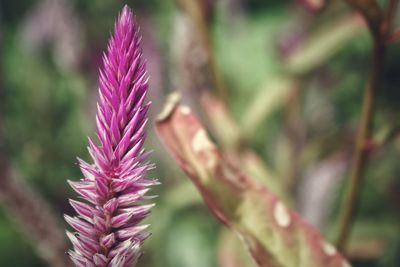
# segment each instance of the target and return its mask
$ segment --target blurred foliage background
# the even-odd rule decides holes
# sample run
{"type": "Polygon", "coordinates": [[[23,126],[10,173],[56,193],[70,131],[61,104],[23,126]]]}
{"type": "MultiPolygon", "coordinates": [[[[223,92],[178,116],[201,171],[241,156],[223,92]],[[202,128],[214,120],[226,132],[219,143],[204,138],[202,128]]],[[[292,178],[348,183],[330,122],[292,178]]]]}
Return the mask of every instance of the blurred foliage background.
{"type": "MultiPolygon", "coordinates": [[[[256,151],[267,167],[267,176],[282,184],[289,203],[330,240],[334,240],[340,201],[348,172],[361,106],[361,101],[371,55],[371,41],[365,27],[345,3],[333,0],[319,12],[310,11],[302,1],[225,0],[215,1],[207,1],[207,24],[217,66],[226,89],[228,107],[248,146],[256,151]]],[[[181,69],[190,69],[181,58],[186,35],[180,31],[186,21],[179,18],[180,12],[174,1],[150,0],[112,1],[57,0],[0,0],[0,42],[1,138],[0,147],[13,171],[44,198],[63,225],[62,213],[72,214],[67,199],[75,195],[65,181],[81,178],[76,163],[76,156],[87,159],[86,136],[93,135],[95,104],[97,97],[97,76],[102,54],[116,16],[125,3],[132,7],[141,26],[143,50],[148,63],[151,84],[152,118],[160,111],[166,95],[173,90],[181,90],[186,100],[196,108],[196,93],[192,89],[193,78],[181,69]]],[[[368,165],[360,202],[360,207],[349,246],[349,256],[354,266],[387,267],[400,266],[400,139],[398,135],[400,124],[400,45],[395,43],[389,46],[379,89],[374,133],[381,144],[374,150],[368,165]]],[[[146,243],[144,256],[138,266],[175,267],[253,266],[237,241],[216,221],[202,202],[194,187],[161,147],[150,123],[147,148],[154,151],[152,159],[158,165],[151,175],[159,178],[162,184],[155,189],[157,206],[148,220],[153,234],[146,243]],[[228,262],[230,257],[242,260],[228,262]]],[[[21,229],[4,206],[0,210],[0,265],[6,267],[21,267],[48,266],[35,252],[35,244],[21,229]]]]}

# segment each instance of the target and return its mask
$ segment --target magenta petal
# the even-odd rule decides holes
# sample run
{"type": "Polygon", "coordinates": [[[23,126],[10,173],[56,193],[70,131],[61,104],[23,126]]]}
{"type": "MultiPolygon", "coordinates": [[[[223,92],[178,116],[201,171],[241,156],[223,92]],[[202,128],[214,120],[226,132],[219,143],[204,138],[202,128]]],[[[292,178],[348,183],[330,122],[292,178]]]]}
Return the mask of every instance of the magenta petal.
{"type": "Polygon", "coordinates": [[[128,207],[134,204],[139,200],[143,198],[144,196],[150,189],[146,188],[137,192],[127,193],[118,197],[118,202],[120,207],[128,207]]]}
{"type": "Polygon", "coordinates": [[[111,226],[114,228],[118,228],[126,224],[127,224],[134,214],[134,211],[130,211],[132,212],[126,212],[113,217],[111,220],[111,226]]]}
{"type": "Polygon", "coordinates": [[[85,256],[86,258],[91,257],[92,251],[89,250],[91,249],[87,249],[78,239],[78,238],[69,232],[67,232],[67,236],[70,240],[72,244],[74,249],[77,254],[85,256]]]}
{"type": "Polygon", "coordinates": [[[83,188],[83,183],[81,182],[74,182],[68,181],[68,182],[73,189],[84,198],[90,202],[94,204],[96,204],[99,197],[96,193],[94,189],[89,189],[89,187],[88,185],[86,190],[84,186],[83,188]]]}
{"type": "Polygon", "coordinates": [[[84,247],[86,251],[88,251],[92,253],[94,253],[100,249],[100,247],[98,243],[96,241],[89,238],[83,235],[78,235],[77,238],[82,246],[84,247]]]}
{"type": "Polygon", "coordinates": [[[85,257],[79,254],[74,251],[69,251],[68,254],[75,265],[75,266],[80,267],[85,267],[85,261],[86,261],[85,257]]]}
{"type": "Polygon", "coordinates": [[[115,244],[116,240],[115,235],[114,233],[110,233],[109,235],[104,236],[100,238],[100,244],[102,247],[109,248],[115,244]]]}
{"type": "Polygon", "coordinates": [[[107,182],[107,180],[101,177],[97,177],[94,182],[97,194],[98,194],[101,199],[103,199],[107,198],[109,194],[109,190],[107,182]]]}
{"type": "Polygon", "coordinates": [[[115,256],[109,264],[108,266],[112,267],[113,266],[126,266],[126,257],[121,254],[122,255],[119,255],[115,256]]]}
{"type": "Polygon", "coordinates": [[[105,203],[103,207],[105,212],[109,214],[115,213],[114,212],[118,207],[119,203],[118,205],[118,200],[117,198],[113,198],[111,199],[105,203]]]}
{"type": "Polygon", "coordinates": [[[106,266],[109,261],[109,259],[104,255],[99,253],[95,253],[97,254],[94,254],[93,259],[95,265],[100,266],[106,266]]]}
{"type": "Polygon", "coordinates": [[[123,214],[132,214],[140,216],[141,214],[145,214],[149,213],[151,209],[156,205],[154,204],[150,204],[146,205],[141,205],[129,208],[122,209],[119,211],[123,214]]]}
{"type": "Polygon", "coordinates": [[[110,256],[113,257],[117,256],[119,253],[119,255],[123,254],[130,248],[135,244],[130,240],[126,240],[124,241],[119,243],[114,249],[110,251],[110,256]]]}
{"type": "Polygon", "coordinates": [[[149,226],[150,225],[144,225],[136,226],[137,225],[129,227],[120,230],[116,232],[118,238],[122,240],[124,240],[131,237],[132,235],[136,235],[146,230],[149,226]]]}
{"type": "Polygon", "coordinates": [[[72,226],[77,232],[85,234],[89,236],[95,234],[95,230],[91,227],[90,228],[90,224],[79,219],[75,217],[71,217],[67,215],[64,216],[68,224],[72,226]]]}
{"type": "Polygon", "coordinates": [[[93,227],[98,231],[96,232],[106,232],[108,228],[108,225],[105,219],[101,218],[100,216],[96,216],[95,218],[94,216],[94,223],[93,227]]]}
{"type": "Polygon", "coordinates": [[[92,222],[93,210],[93,209],[90,205],[74,200],[69,200],[70,204],[79,215],[84,219],[89,222],[92,222]]]}

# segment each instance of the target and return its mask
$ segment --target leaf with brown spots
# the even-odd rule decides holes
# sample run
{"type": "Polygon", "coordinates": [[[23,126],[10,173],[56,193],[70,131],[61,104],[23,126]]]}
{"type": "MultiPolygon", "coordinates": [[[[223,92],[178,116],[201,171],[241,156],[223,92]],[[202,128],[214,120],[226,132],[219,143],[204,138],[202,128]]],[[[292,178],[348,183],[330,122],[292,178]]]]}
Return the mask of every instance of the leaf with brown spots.
{"type": "Polygon", "coordinates": [[[204,200],[216,217],[237,233],[248,249],[259,267],[346,267],[350,266],[337,250],[321,238],[317,231],[303,221],[298,214],[287,207],[267,188],[252,178],[244,174],[235,166],[225,158],[217,147],[210,139],[207,132],[198,119],[186,106],[179,105],[179,97],[173,95],[167,103],[167,108],[162,114],[156,123],[156,127],[161,140],[181,167],[192,180],[202,195],[204,200]]]}

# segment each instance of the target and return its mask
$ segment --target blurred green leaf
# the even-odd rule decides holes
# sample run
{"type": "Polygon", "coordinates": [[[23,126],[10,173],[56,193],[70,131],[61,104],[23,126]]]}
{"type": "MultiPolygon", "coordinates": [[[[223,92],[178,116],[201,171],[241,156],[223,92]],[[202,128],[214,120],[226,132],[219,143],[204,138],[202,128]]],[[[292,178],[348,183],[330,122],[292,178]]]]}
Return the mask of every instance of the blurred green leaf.
{"type": "Polygon", "coordinates": [[[333,55],[347,44],[353,40],[360,37],[365,31],[365,26],[358,16],[351,15],[340,18],[327,25],[323,25],[318,31],[309,36],[306,40],[304,44],[290,55],[285,64],[285,68],[289,71],[297,75],[303,75],[307,73],[329,60],[333,55]]]}

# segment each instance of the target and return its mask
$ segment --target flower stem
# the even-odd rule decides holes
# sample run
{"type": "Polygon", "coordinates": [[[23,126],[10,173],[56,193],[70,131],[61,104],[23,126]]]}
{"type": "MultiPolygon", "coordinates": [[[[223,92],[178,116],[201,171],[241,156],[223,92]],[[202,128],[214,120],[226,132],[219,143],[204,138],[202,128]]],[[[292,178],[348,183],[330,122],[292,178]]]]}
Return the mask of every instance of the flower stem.
{"type": "MultiPolygon", "coordinates": [[[[215,53],[213,49],[211,34],[209,28],[209,22],[207,16],[207,12],[206,1],[198,0],[177,0],[178,5],[182,8],[187,15],[189,15],[193,21],[194,26],[199,38],[201,48],[205,54],[207,58],[205,65],[200,68],[204,73],[206,82],[205,86],[210,88],[200,88],[201,90],[206,89],[212,89],[217,96],[225,103],[228,103],[228,96],[224,82],[222,76],[218,67],[216,58],[215,53]]],[[[199,85],[202,87],[204,85],[199,85]]]]}
{"type": "Polygon", "coordinates": [[[385,38],[390,32],[390,27],[396,12],[398,4],[398,0],[389,0],[386,7],[384,15],[384,19],[383,19],[381,28],[382,34],[385,38]]]}
{"type": "Polygon", "coordinates": [[[362,183],[362,178],[365,172],[370,153],[369,146],[371,139],[376,98],[376,92],[383,67],[383,63],[386,45],[386,38],[389,31],[391,21],[394,15],[393,11],[397,5],[398,0],[390,0],[387,6],[381,25],[380,31],[372,33],[373,39],[373,48],[372,59],[368,83],[366,86],[363,99],[361,119],[357,137],[351,170],[346,193],[342,205],[341,213],[339,217],[339,230],[336,244],[339,249],[344,251],[350,234],[356,212],[358,202],[360,195],[360,191],[362,183]]]}
{"type": "Polygon", "coordinates": [[[352,166],[348,183],[348,188],[342,206],[342,211],[339,218],[339,233],[337,243],[337,247],[342,250],[345,248],[352,226],[360,191],[362,179],[367,164],[369,153],[367,146],[371,136],[375,102],[376,91],[383,60],[384,48],[379,42],[375,42],[374,47],[373,59],[371,68],[370,77],[365,90],[363,102],[360,127],[358,131],[352,166]]]}

